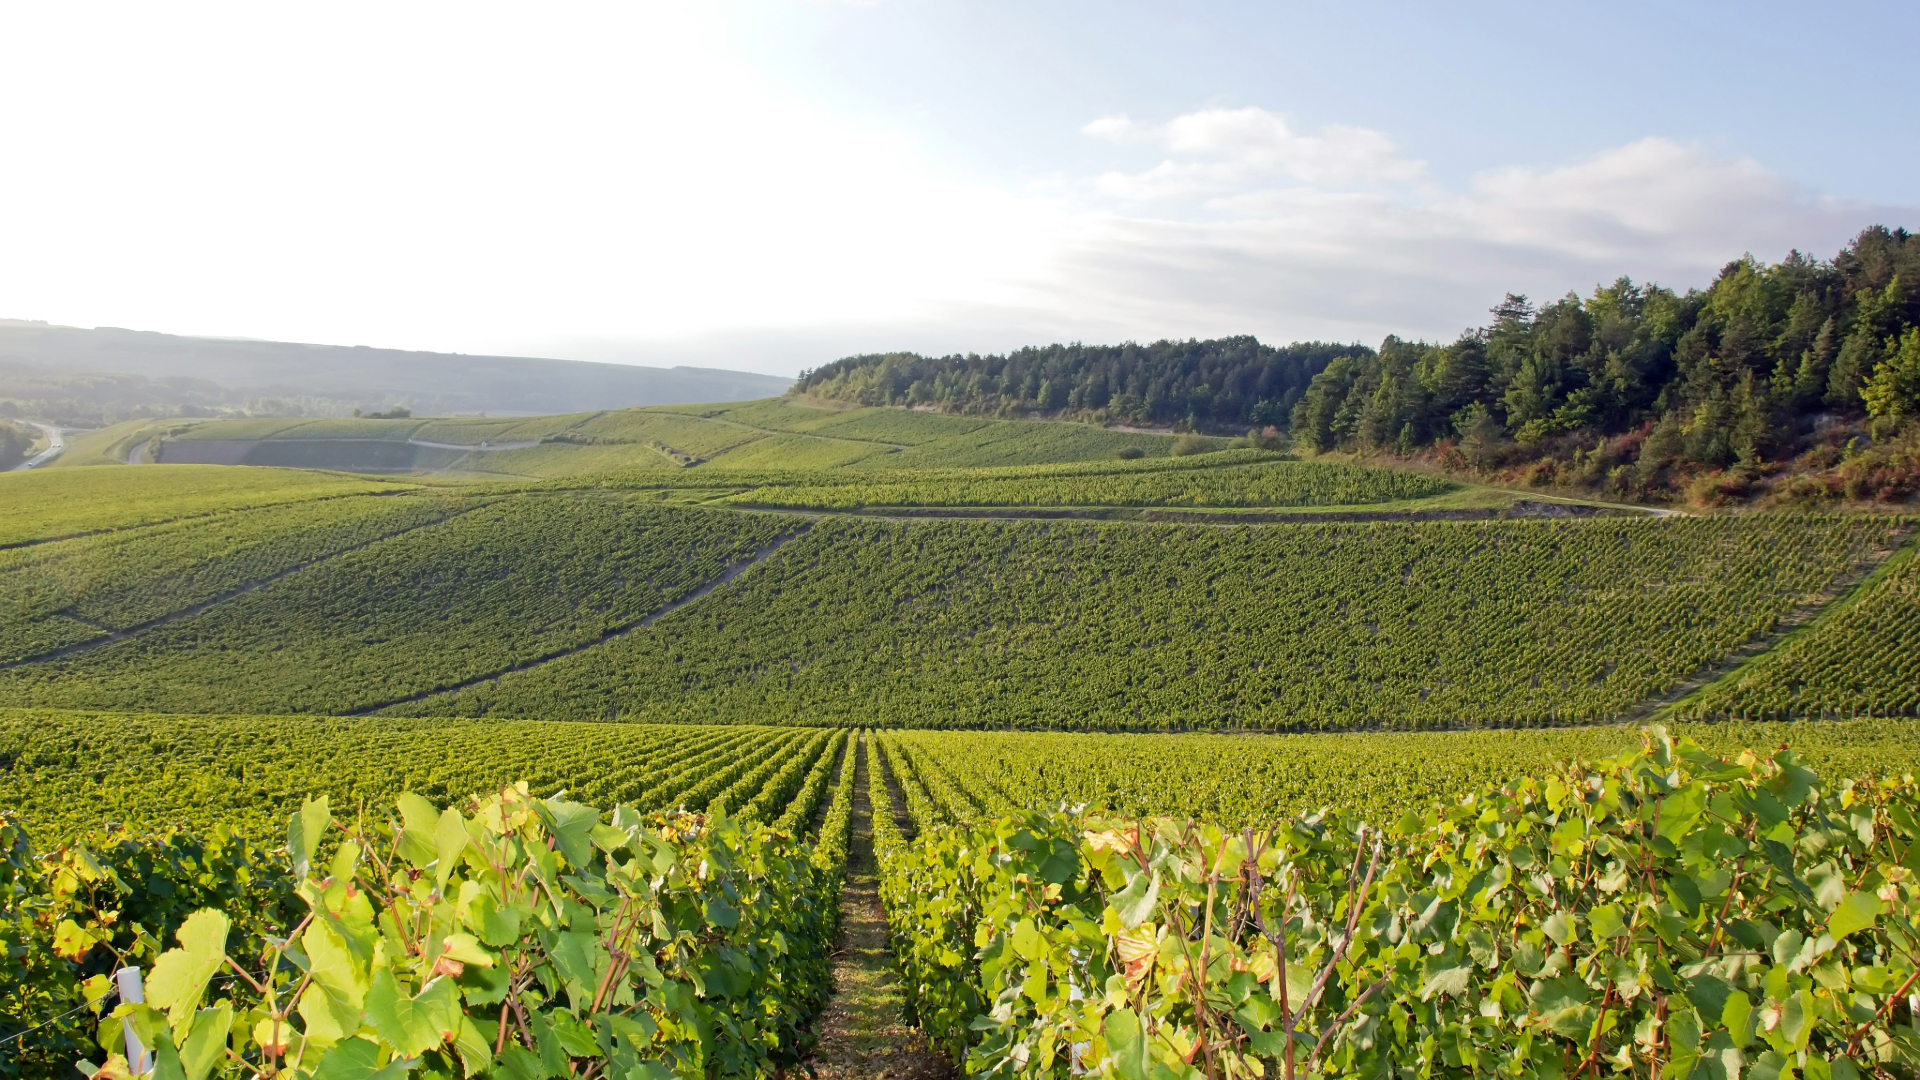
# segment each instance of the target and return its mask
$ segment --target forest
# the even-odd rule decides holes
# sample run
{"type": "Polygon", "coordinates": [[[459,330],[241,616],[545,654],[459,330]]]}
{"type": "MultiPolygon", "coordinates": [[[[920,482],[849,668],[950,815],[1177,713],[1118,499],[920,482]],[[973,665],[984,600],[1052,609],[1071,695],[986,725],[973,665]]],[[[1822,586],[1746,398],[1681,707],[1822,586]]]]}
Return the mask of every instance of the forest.
{"type": "Polygon", "coordinates": [[[851,357],[803,374],[791,393],[868,404],[912,405],[964,413],[1025,413],[1216,431],[1286,427],[1297,450],[1384,455],[1535,486],[1581,489],[1627,498],[1686,496],[1705,505],[1755,496],[1903,500],[1920,487],[1920,241],[1905,230],[1875,226],[1826,261],[1795,251],[1773,265],[1748,256],[1727,264],[1708,288],[1680,291],[1624,279],[1545,304],[1511,293],[1491,310],[1492,321],[1445,343],[1388,337],[1378,349],[1309,343],[1274,349],[1250,338],[1095,347],[1076,345],[1024,349],[1008,355],[927,358],[906,354],[851,357]]]}
{"type": "Polygon", "coordinates": [[[904,352],[848,357],[802,373],[790,393],[874,406],[928,406],[952,413],[997,416],[1041,414],[1052,418],[1217,430],[1286,425],[1291,411],[1317,375],[1338,357],[1370,358],[1372,351],[1360,346],[1310,342],[1275,348],[1248,336],[1213,340],[1101,346],[1075,344],[1025,348],[1006,355],[926,357],[904,352]]]}

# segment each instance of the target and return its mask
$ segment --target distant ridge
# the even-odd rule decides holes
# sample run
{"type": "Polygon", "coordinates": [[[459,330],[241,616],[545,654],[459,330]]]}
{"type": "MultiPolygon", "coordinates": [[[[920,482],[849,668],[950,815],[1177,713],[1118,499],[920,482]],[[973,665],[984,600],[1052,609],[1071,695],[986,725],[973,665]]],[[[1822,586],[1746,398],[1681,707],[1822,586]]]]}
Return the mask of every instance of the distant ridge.
{"type": "Polygon", "coordinates": [[[308,414],[346,413],[353,408],[403,405],[420,414],[491,413],[556,414],[638,406],[740,401],[781,395],[792,382],[789,378],[707,368],[664,368],[544,358],[476,355],[175,335],[110,327],[86,329],[0,318],[0,402],[14,401],[21,412],[101,413],[109,420],[165,407],[215,410],[276,402],[308,414]]]}

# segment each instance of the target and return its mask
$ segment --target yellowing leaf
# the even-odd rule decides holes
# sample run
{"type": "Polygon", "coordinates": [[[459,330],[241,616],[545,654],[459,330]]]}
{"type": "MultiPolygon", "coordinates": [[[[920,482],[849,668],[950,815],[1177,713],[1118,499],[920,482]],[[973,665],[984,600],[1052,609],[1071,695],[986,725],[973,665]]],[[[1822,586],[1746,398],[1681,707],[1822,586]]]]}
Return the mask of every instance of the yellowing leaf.
{"type": "Polygon", "coordinates": [[[96,938],[69,918],[60,922],[56,929],[54,937],[54,953],[63,958],[74,961],[80,961],[96,942],[96,938]]]}
{"type": "Polygon", "coordinates": [[[493,966],[495,959],[492,954],[485,951],[474,936],[466,934],[454,934],[448,936],[443,943],[443,955],[464,964],[486,967],[493,966]]]}

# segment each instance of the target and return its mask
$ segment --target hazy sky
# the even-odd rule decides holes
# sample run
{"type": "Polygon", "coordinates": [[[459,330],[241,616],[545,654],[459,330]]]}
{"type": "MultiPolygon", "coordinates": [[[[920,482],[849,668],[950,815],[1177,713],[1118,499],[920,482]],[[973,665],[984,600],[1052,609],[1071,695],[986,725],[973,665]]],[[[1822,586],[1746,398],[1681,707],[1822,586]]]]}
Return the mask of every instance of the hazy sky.
{"type": "Polygon", "coordinates": [[[853,351],[986,351],[1049,341],[1256,334],[1268,341],[1455,335],[1510,290],[1551,297],[1625,274],[1688,287],[1746,251],[1773,260],[1795,247],[1826,257],[1868,223],[1920,228],[1920,147],[1910,71],[1920,5],[1901,3],[1165,3],[926,0],[575,4],[387,3],[372,4],[0,4],[0,316],[219,335],[732,367],[786,374],[853,351]]]}

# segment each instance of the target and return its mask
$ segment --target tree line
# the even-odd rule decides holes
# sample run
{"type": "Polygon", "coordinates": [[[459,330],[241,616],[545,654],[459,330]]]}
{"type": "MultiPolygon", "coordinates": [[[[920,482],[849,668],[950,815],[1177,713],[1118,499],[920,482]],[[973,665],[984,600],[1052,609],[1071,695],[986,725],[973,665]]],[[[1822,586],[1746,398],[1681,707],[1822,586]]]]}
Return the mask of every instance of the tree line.
{"type": "Polygon", "coordinates": [[[1110,423],[1147,423],[1203,430],[1286,427],[1298,449],[1435,457],[1448,466],[1513,474],[1520,480],[1647,496],[1705,479],[1723,487],[1761,481],[1795,457],[1801,470],[1839,468],[1866,453],[1844,482],[1851,497],[1902,498],[1920,486],[1920,240],[1903,229],[1874,226],[1826,261],[1795,251],[1773,265],[1747,256],[1727,264],[1709,287],[1681,292],[1625,279],[1543,305],[1512,293],[1491,311],[1492,321],[1447,343],[1387,338],[1378,349],[1313,342],[1275,348],[1248,337],[1105,347],[1062,344],[996,356],[923,357],[905,353],[850,357],[803,374],[792,392],[874,405],[929,406],[951,412],[1041,415],[1110,423]]]}
{"type": "Polygon", "coordinates": [[[848,357],[802,373],[790,392],[869,405],[933,407],[945,412],[1008,417],[1036,414],[1052,418],[1212,430],[1284,425],[1314,379],[1337,357],[1372,357],[1365,346],[1307,342],[1278,348],[1244,337],[1097,346],[1076,343],[1024,348],[1007,354],[927,357],[905,351],[848,357]]]}
{"type": "Polygon", "coordinates": [[[1904,230],[1866,229],[1830,261],[1793,252],[1776,265],[1745,257],[1727,264],[1709,288],[1683,293],[1622,278],[1584,298],[1572,294],[1540,307],[1515,294],[1493,309],[1493,321],[1445,345],[1388,338],[1376,353],[1338,358],[1317,376],[1289,418],[1295,444],[1309,450],[1394,450],[1404,455],[1435,446],[1480,466],[1562,457],[1570,450],[1617,489],[1657,487],[1663,477],[1697,468],[1756,468],[1808,450],[1823,430],[1845,434],[1849,441],[1896,435],[1920,412],[1920,242],[1904,230]]]}

